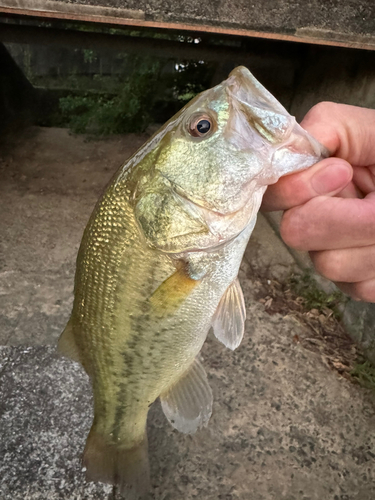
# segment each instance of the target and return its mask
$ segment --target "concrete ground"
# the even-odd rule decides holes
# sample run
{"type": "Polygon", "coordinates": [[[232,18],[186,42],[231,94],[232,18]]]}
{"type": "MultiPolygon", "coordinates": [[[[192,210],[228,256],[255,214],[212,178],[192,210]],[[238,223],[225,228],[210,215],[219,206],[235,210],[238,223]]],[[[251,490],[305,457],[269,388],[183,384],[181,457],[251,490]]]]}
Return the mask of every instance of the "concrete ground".
{"type": "MultiPolygon", "coordinates": [[[[272,313],[264,290],[275,278],[280,282],[297,267],[295,259],[278,238],[264,217],[261,217],[246,253],[240,274],[247,310],[246,334],[238,351],[230,352],[210,336],[203,349],[203,358],[215,399],[213,414],[208,427],[193,436],[185,436],[170,428],[157,402],[150,410],[149,427],[150,456],[153,490],[149,498],[160,500],[177,499],[238,500],[372,500],[375,496],[375,410],[373,394],[332,369],[332,359],[320,350],[313,352],[305,348],[312,335],[312,329],[283,307],[272,313]]],[[[67,320],[71,309],[75,258],[82,232],[96,200],[115,169],[146,139],[146,135],[132,135],[92,141],[70,135],[66,130],[33,128],[8,145],[0,160],[1,238],[0,276],[0,499],[95,499],[112,498],[111,487],[86,482],[80,466],[80,457],[92,418],[90,389],[87,378],[78,365],[56,355],[56,341],[67,320]]]]}

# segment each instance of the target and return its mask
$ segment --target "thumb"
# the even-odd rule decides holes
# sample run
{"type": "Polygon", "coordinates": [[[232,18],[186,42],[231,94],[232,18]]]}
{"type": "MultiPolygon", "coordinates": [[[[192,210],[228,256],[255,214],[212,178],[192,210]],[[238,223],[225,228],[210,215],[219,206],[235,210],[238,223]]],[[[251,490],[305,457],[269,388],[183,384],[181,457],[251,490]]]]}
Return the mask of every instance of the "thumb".
{"type": "Polygon", "coordinates": [[[280,178],[278,182],[268,187],[263,199],[262,210],[266,211],[285,210],[301,205],[313,198],[320,195],[333,196],[339,193],[350,183],[353,174],[353,170],[350,164],[344,160],[332,157],[323,160],[311,167],[303,171],[280,178]]]}

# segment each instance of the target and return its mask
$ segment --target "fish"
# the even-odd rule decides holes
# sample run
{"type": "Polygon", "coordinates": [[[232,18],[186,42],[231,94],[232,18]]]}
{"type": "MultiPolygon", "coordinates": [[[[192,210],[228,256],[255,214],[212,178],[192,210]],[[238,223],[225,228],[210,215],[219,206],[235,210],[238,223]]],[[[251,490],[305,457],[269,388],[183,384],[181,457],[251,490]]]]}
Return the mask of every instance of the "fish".
{"type": "Polygon", "coordinates": [[[282,176],[307,168],[328,155],[327,150],[305,131],[277,100],[260,84],[247,68],[241,66],[234,69],[226,80],[196,96],[152,136],[116,173],[96,205],[84,233],[77,258],[72,314],[58,342],[59,351],[81,364],[91,379],[94,403],[94,417],[83,454],[87,480],[113,484],[129,500],[144,498],[150,487],[146,423],[149,407],[158,397],[167,420],[179,431],[190,434],[207,425],[212,413],[213,396],[199,353],[211,328],[219,341],[233,351],[239,346],[243,337],[246,312],[244,299],[238,277],[242,257],[253,229],[265,189],[282,176]]]}

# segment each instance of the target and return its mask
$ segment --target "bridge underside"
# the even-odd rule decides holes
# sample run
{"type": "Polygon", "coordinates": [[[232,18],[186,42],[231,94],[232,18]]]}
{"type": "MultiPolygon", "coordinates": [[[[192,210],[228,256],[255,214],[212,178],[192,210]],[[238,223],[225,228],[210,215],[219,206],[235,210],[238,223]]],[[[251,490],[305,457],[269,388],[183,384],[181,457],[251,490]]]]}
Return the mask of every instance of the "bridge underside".
{"type": "Polygon", "coordinates": [[[359,0],[354,3],[348,0],[341,1],[339,5],[336,0],[312,0],[308,4],[304,1],[286,0],[279,2],[265,0],[252,3],[244,0],[234,3],[229,0],[213,0],[204,3],[199,0],[166,2],[159,0],[0,0],[0,14],[79,21],[139,27],[169,29],[263,38],[373,50],[375,46],[375,3],[371,0],[359,0]]]}

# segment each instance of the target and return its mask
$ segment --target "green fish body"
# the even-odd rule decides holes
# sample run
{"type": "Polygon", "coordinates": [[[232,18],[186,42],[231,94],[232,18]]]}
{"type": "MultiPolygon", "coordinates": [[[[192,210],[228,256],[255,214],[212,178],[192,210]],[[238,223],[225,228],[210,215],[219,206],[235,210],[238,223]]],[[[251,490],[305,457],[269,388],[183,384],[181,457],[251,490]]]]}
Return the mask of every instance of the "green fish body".
{"type": "Polygon", "coordinates": [[[208,422],[212,412],[212,393],[198,355],[211,327],[218,339],[232,350],[239,346],[244,332],[245,306],[237,276],[242,257],[253,228],[265,188],[281,176],[314,164],[326,154],[322,147],[302,130],[280,104],[260,85],[246,68],[241,67],[234,70],[225,82],[199,95],[168,122],[118,171],[95,208],[84,234],[77,259],[74,302],[71,317],[59,341],[60,350],[82,364],[92,381],[94,397],[94,419],[83,457],[89,479],[117,484],[120,491],[135,500],[143,496],[148,490],[148,468],[146,422],[149,407],[159,396],[165,414],[174,427],[183,432],[192,433],[208,422]]]}

